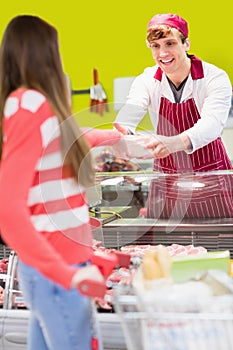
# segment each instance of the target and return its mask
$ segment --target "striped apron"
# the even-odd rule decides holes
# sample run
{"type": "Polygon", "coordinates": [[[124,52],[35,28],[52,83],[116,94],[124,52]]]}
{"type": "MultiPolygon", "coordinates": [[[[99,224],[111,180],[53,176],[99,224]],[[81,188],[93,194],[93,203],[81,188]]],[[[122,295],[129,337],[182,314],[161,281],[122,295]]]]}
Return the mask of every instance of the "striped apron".
{"type": "MultiPolygon", "coordinates": [[[[152,181],[148,200],[147,217],[159,218],[208,217],[233,217],[233,174],[229,173],[225,174],[218,172],[214,174],[209,173],[214,170],[221,170],[232,169],[232,165],[221,139],[219,138],[191,154],[188,154],[183,151],[172,154],[165,158],[154,161],[154,169],[163,175],[157,180],[152,181]]],[[[200,116],[193,98],[181,103],[173,103],[161,96],[159,117],[157,133],[161,135],[170,136],[177,135],[190,128],[200,119],[200,116]]]]}

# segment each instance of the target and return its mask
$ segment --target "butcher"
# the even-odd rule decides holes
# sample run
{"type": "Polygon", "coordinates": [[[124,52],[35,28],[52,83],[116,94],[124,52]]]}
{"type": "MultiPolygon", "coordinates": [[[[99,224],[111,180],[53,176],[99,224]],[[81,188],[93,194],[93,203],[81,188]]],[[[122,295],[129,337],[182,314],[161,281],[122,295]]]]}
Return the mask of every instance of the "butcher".
{"type": "MultiPolygon", "coordinates": [[[[190,173],[232,169],[232,165],[221,138],[222,133],[228,117],[231,104],[232,90],[230,79],[225,71],[210,63],[205,62],[196,56],[188,53],[190,49],[190,41],[188,35],[188,25],[186,20],[178,14],[156,14],[149,22],[147,31],[146,42],[152,53],[155,65],[147,68],[138,76],[134,80],[130,89],[126,103],[119,112],[113,125],[124,134],[134,134],[137,126],[148,111],[155,133],[147,134],[144,146],[152,152],[154,159],[154,170],[167,174],[190,173]]],[[[233,207],[231,198],[222,198],[219,202],[219,192],[228,191],[232,181],[228,176],[226,188],[222,188],[222,180],[215,192],[206,191],[198,205],[192,208],[187,216],[232,216],[233,207]],[[215,199],[211,204],[205,203],[204,207],[200,207],[200,202],[206,202],[211,194],[215,199]]],[[[166,197],[170,196],[168,192],[175,192],[173,187],[171,191],[166,183],[167,188],[166,197]]],[[[173,215],[183,215],[187,208],[178,213],[173,215]]],[[[189,185],[194,183],[188,180],[189,185]]]]}

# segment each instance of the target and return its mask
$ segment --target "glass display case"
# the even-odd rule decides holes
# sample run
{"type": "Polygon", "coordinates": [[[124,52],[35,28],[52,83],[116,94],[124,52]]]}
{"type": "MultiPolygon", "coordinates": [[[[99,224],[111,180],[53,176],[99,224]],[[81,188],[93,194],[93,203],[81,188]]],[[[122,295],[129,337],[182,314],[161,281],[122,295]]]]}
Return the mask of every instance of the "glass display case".
{"type": "Polygon", "coordinates": [[[233,171],[220,171],[200,173],[166,174],[153,172],[147,169],[135,172],[98,173],[96,177],[96,184],[101,197],[96,205],[90,207],[90,214],[102,222],[104,245],[108,247],[114,247],[118,249],[129,244],[163,244],[167,245],[175,243],[185,244],[202,245],[211,251],[215,250],[228,249],[233,258],[233,171]]]}

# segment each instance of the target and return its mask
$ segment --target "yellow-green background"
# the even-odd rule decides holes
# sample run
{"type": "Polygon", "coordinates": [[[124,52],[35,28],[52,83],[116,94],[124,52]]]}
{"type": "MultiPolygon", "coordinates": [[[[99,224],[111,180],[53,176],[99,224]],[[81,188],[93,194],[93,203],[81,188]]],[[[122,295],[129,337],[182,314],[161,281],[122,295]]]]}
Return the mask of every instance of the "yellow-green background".
{"type": "MultiPolygon", "coordinates": [[[[72,97],[73,110],[77,115],[78,122],[82,126],[109,127],[114,119],[116,113],[113,109],[113,78],[138,75],[147,65],[154,65],[150,51],[145,44],[145,38],[147,23],[154,14],[170,12],[178,14],[186,18],[189,24],[191,47],[190,52],[205,60],[217,65],[227,71],[233,84],[232,58],[233,54],[232,35],[232,9],[231,0],[223,0],[216,3],[209,0],[197,0],[193,1],[183,0],[172,1],[132,0],[78,0],[74,1],[34,0],[12,0],[1,5],[0,16],[0,37],[11,18],[19,14],[34,14],[40,16],[55,26],[58,30],[64,69],[70,77],[73,89],[77,90],[90,88],[93,83],[93,68],[98,69],[99,79],[105,90],[110,106],[110,111],[102,116],[88,111],[90,100],[90,95],[76,95],[72,97]]],[[[151,128],[147,117],[141,125],[144,128],[151,128]]]]}

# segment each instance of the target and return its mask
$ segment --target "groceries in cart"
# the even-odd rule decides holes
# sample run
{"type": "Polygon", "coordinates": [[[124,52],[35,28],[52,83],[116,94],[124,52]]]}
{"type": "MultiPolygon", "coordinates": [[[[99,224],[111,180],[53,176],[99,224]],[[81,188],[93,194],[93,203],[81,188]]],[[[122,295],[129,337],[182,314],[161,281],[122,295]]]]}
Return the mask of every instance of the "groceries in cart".
{"type": "MultiPolygon", "coordinates": [[[[230,257],[229,251],[212,252],[208,252],[205,247],[201,246],[174,244],[166,246],[145,244],[145,245],[134,244],[121,247],[120,251],[112,248],[106,248],[99,243],[93,247],[96,253],[113,254],[118,254],[116,265],[112,267],[112,272],[106,277],[105,294],[99,297],[95,298],[99,312],[114,312],[113,300],[114,296],[115,288],[119,287],[123,289],[123,293],[134,293],[138,280],[138,288],[144,293],[145,284],[147,284],[147,287],[157,285],[164,286],[164,287],[173,285],[174,289],[184,288],[179,284],[177,288],[177,283],[190,281],[192,279],[192,283],[203,274],[210,270],[218,270],[228,273],[230,257]],[[144,257],[147,259],[152,270],[151,257],[158,255],[166,261],[166,271],[161,272],[157,262],[157,269],[153,269],[153,275],[157,276],[156,280],[148,279],[147,283],[141,283],[140,277],[143,266],[142,262],[144,257]],[[165,278],[160,275],[163,273],[168,277],[165,278]],[[171,277],[168,276],[171,272],[171,277]]],[[[184,287],[188,292],[188,283],[184,287]]],[[[198,282],[194,285],[198,288],[198,282]]],[[[199,286],[204,286],[200,282],[199,286]]],[[[149,274],[149,270],[145,273],[149,274]]],[[[205,285],[205,290],[208,288],[205,285]]],[[[148,288],[145,290],[148,292],[148,288]]]]}
{"type": "MultiPolygon", "coordinates": [[[[177,261],[171,257],[166,247],[159,245],[156,250],[148,250],[144,255],[140,266],[137,270],[133,277],[132,284],[136,292],[146,298],[150,305],[156,305],[156,308],[169,308],[169,301],[173,304],[179,304],[179,311],[186,311],[190,309],[194,311],[199,311],[200,307],[205,307],[204,301],[209,301],[212,296],[218,296],[233,295],[233,279],[228,275],[229,263],[229,254],[227,260],[226,256],[228,252],[219,252],[219,257],[220,263],[218,262],[220,269],[212,269],[209,263],[209,269],[201,268],[195,269],[195,264],[198,264],[201,258],[202,263],[206,259],[210,261],[216,260],[216,252],[211,260],[211,254],[206,253],[204,258],[202,254],[194,260],[192,257],[190,265],[190,257],[182,258],[182,263],[175,268],[183,270],[183,263],[187,273],[186,280],[177,282],[175,279],[177,276],[177,272],[174,273],[173,266],[177,261]],[[194,305],[193,300],[196,300],[196,309],[194,310],[194,305]],[[226,270],[224,272],[223,258],[226,270]],[[189,301],[192,300],[192,305],[189,301]]],[[[232,309],[233,312],[233,304],[232,309]]]]}
{"type": "Polygon", "coordinates": [[[183,271],[185,265],[188,272],[184,281],[175,281],[177,276],[173,271],[175,259],[168,252],[166,247],[159,245],[156,249],[146,250],[142,257],[141,264],[133,275],[131,290],[124,289],[122,285],[115,288],[114,306],[121,319],[128,349],[133,350],[205,350],[209,348],[213,350],[233,350],[233,279],[229,276],[230,259],[226,252],[214,252],[197,254],[195,259],[192,255],[190,264],[190,256],[183,256],[181,265],[176,265],[176,269],[183,271]],[[204,263],[201,270],[199,263],[200,261],[204,263]],[[211,264],[216,268],[211,268],[211,264]],[[195,268],[196,263],[198,268],[195,268]]]}

